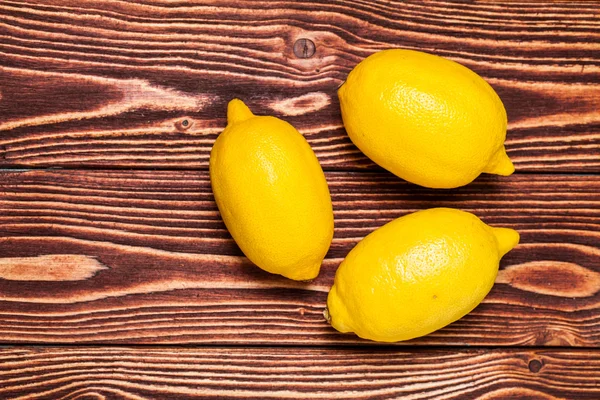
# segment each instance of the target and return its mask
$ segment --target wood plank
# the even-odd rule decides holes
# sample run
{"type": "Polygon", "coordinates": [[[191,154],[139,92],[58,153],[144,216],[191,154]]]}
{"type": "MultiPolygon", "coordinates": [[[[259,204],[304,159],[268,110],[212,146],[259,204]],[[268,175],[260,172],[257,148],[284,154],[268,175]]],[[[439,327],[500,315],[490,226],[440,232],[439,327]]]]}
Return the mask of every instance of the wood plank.
{"type": "Polygon", "coordinates": [[[388,221],[415,210],[439,206],[455,207],[476,213],[487,223],[515,228],[522,234],[522,243],[503,259],[497,284],[483,304],[467,317],[442,330],[411,343],[434,345],[535,345],[600,346],[600,177],[575,175],[520,175],[512,178],[488,177],[460,189],[444,191],[427,190],[404,182],[388,174],[335,172],[326,174],[332,192],[336,226],[333,244],[318,279],[310,283],[299,283],[268,274],[248,263],[228,234],[214,204],[207,173],[200,171],[4,171],[0,173],[0,343],[93,343],[304,344],[341,344],[372,343],[338,333],[328,326],[321,315],[338,263],[361,238],[388,221]]]}
{"type": "Polygon", "coordinates": [[[249,398],[306,399],[381,399],[398,398],[447,400],[452,399],[596,399],[600,397],[600,351],[498,349],[494,350],[404,350],[400,351],[279,348],[228,349],[224,348],[142,348],[56,347],[52,348],[5,348],[0,351],[0,397],[15,399],[69,398],[114,398],[133,399],[164,398],[175,399],[192,398],[245,399],[249,398]]]}
{"type": "Polygon", "coordinates": [[[399,47],[433,52],[462,63],[484,76],[503,98],[509,114],[508,151],[518,171],[600,171],[600,2],[550,2],[544,1],[465,4],[440,0],[426,2],[309,1],[279,1],[276,7],[269,1],[168,2],[150,1],[139,4],[101,0],[8,1],[0,1],[0,167],[56,166],[71,167],[206,168],[212,142],[225,125],[225,105],[232,97],[242,97],[257,114],[275,114],[293,123],[307,137],[326,169],[374,168],[373,164],[352,145],[342,127],[336,90],[359,60],[380,49],[399,47]],[[316,44],[316,53],[310,58],[297,57],[292,49],[297,40],[307,38],[316,44]]]}

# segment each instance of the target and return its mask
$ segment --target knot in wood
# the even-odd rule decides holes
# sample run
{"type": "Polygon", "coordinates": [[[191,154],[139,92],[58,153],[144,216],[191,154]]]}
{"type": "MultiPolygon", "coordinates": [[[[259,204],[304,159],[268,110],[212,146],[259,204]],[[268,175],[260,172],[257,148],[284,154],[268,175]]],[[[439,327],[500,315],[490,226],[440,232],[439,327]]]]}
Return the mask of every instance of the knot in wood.
{"type": "Polygon", "coordinates": [[[536,373],[540,371],[543,365],[543,364],[540,360],[534,359],[529,362],[528,367],[531,372],[536,373]]]}
{"type": "Polygon", "coordinates": [[[295,55],[299,58],[310,58],[315,54],[316,48],[315,44],[311,39],[302,38],[297,40],[294,44],[293,49],[295,55]]]}
{"type": "Polygon", "coordinates": [[[192,125],[194,121],[186,118],[185,119],[178,121],[176,121],[174,125],[175,125],[176,129],[181,132],[188,130],[192,125]]]}

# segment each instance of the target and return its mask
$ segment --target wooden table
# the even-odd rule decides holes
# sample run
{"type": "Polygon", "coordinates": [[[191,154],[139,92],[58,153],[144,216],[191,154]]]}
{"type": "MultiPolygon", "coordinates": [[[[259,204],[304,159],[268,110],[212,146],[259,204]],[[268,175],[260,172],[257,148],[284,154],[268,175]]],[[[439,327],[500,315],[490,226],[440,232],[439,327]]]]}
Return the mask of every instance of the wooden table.
{"type": "Polygon", "coordinates": [[[103,0],[0,1],[0,343],[0,399],[227,398],[361,398],[462,399],[473,398],[600,399],[600,3],[543,1],[455,3],[441,0],[407,2],[348,0],[322,1],[146,1],[140,4],[103,0]],[[503,98],[510,119],[506,147],[518,170],[512,177],[483,176],[469,186],[454,190],[430,190],[410,185],[375,166],[351,144],[342,126],[336,91],[354,65],[376,50],[398,47],[428,51],[458,61],[484,76],[503,98]],[[497,283],[482,305],[462,320],[423,338],[398,345],[379,345],[335,332],[321,316],[337,264],[361,238],[386,222],[412,211],[437,206],[456,207],[476,213],[487,223],[516,228],[523,242],[503,259],[497,283]],[[335,238],[319,277],[311,283],[298,283],[265,273],[249,263],[229,236],[214,204],[207,171],[209,150],[225,123],[226,103],[237,96],[258,113],[277,115],[298,127],[312,145],[326,172],[333,199],[336,222],[335,238]]]}

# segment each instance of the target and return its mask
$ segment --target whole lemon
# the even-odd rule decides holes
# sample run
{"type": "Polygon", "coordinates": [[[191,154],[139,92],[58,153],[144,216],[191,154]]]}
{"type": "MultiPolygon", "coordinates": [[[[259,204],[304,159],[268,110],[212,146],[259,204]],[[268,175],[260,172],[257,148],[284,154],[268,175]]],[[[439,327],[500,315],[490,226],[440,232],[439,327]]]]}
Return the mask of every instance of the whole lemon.
{"type": "Polygon", "coordinates": [[[395,49],[378,52],[366,58],[353,69],[338,92],[344,125],[353,143],[374,162],[407,181],[431,188],[453,188],[468,184],[483,172],[502,175],[511,175],[515,169],[507,155],[504,146],[507,124],[506,111],[499,97],[487,82],[471,70],[451,60],[418,51],[395,49]]]}
{"type": "Polygon", "coordinates": [[[316,157],[305,138],[290,124],[277,118],[269,116],[255,116],[241,100],[235,99],[228,104],[228,125],[216,140],[210,156],[210,178],[217,206],[230,233],[245,255],[255,264],[266,271],[297,280],[310,280],[317,276],[332,239],[334,221],[330,195],[324,174],[316,157]]]}
{"type": "Polygon", "coordinates": [[[385,342],[396,342],[425,335],[443,327],[467,314],[478,305],[492,288],[498,270],[500,258],[519,242],[519,234],[512,229],[489,227],[473,214],[449,208],[436,208],[417,212],[401,217],[372,232],[353,248],[337,270],[334,283],[328,295],[326,317],[334,328],[342,332],[353,332],[363,338],[385,342]]]}

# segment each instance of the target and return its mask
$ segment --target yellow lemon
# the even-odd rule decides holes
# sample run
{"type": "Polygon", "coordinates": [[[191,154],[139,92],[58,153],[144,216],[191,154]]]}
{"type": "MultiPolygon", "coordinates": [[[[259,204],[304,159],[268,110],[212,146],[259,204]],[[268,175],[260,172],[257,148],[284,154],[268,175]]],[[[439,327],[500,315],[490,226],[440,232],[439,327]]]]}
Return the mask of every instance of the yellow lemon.
{"type": "Polygon", "coordinates": [[[353,332],[363,338],[385,342],[396,342],[425,335],[443,327],[467,314],[478,305],[492,288],[498,270],[500,258],[519,242],[519,234],[512,229],[490,227],[472,214],[458,210],[445,208],[436,208],[417,212],[401,217],[372,232],[353,248],[337,270],[334,283],[328,296],[325,315],[333,327],[342,332],[353,332]]]}
{"type": "Polygon", "coordinates": [[[248,259],[264,270],[296,280],[309,280],[316,277],[332,240],[334,220],[330,195],[324,174],[314,153],[305,139],[292,125],[275,117],[267,116],[255,116],[241,100],[235,99],[228,104],[228,125],[216,140],[210,156],[210,178],[217,206],[230,233],[248,259]]]}
{"type": "Polygon", "coordinates": [[[431,188],[453,188],[468,184],[483,172],[502,175],[511,175],[515,169],[507,155],[504,146],[507,123],[506,111],[499,97],[487,82],[471,70],[455,62],[438,56],[416,51],[396,49],[382,51],[369,56],[354,68],[338,92],[344,125],[353,143],[374,162],[407,181],[431,188]]]}

